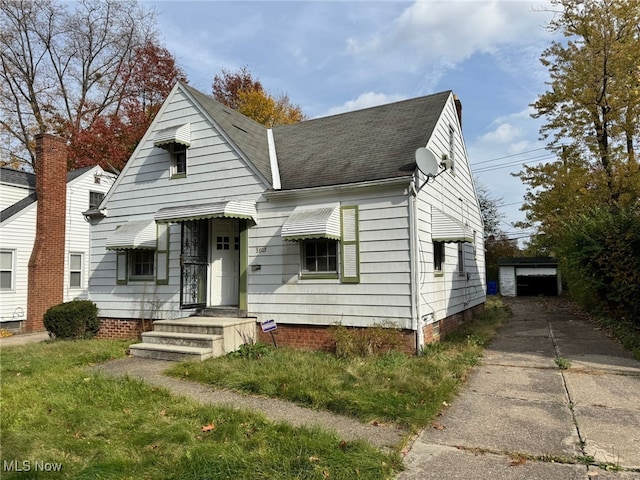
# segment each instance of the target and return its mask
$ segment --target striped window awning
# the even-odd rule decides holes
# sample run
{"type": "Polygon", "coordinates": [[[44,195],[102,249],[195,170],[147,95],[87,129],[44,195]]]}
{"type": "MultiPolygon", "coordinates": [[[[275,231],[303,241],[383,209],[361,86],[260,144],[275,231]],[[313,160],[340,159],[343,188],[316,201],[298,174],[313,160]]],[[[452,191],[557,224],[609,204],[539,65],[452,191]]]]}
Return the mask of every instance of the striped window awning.
{"type": "Polygon", "coordinates": [[[154,146],[162,148],[167,148],[172,144],[180,144],[189,147],[191,139],[190,134],[190,124],[186,124],[164,129],[158,132],[154,138],[154,146]]]}
{"type": "Polygon", "coordinates": [[[441,242],[452,243],[468,242],[472,243],[474,240],[473,230],[461,222],[439,210],[435,208],[432,208],[432,240],[441,242]]]}
{"type": "Polygon", "coordinates": [[[154,216],[154,220],[159,223],[168,222],[180,222],[203,219],[214,218],[233,218],[248,219],[257,224],[257,214],[255,202],[251,201],[235,200],[213,203],[190,205],[185,205],[174,207],[168,207],[158,210],[154,216]]]}
{"type": "Polygon", "coordinates": [[[307,206],[299,206],[294,209],[285,222],[282,228],[281,236],[286,240],[295,241],[303,239],[322,238],[334,239],[339,240],[341,236],[340,215],[340,208],[339,204],[331,204],[333,205],[311,207],[307,206]]]}
{"type": "Polygon", "coordinates": [[[156,224],[151,220],[143,221],[130,221],[118,227],[107,240],[105,247],[109,250],[138,249],[151,249],[155,250],[157,247],[157,237],[156,224]]]}

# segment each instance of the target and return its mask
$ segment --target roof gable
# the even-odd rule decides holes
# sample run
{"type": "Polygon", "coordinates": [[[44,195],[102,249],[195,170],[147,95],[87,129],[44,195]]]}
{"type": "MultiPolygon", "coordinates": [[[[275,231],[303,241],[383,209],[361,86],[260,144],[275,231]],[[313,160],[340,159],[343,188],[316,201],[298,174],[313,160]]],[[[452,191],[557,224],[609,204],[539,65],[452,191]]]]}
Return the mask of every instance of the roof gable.
{"type": "Polygon", "coordinates": [[[267,131],[266,127],[243,115],[224,105],[213,98],[185,84],[181,85],[205,111],[209,114],[212,119],[242,153],[271,185],[272,178],[268,148],[267,131]]]}
{"type": "Polygon", "coordinates": [[[411,176],[415,169],[415,152],[417,148],[426,146],[451,95],[450,90],[432,95],[341,114],[274,128],[274,135],[282,185],[282,189],[297,189],[411,176]]]}
{"type": "MultiPolygon", "coordinates": [[[[4,222],[37,201],[37,193],[34,191],[33,193],[6,208],[0,212],[0,222],[4,222]]],[[[68,184],[79,178],[88,172],[97,169],[101,171],[101,167],[93,165],[73,170],[67,173],[67,182],[68,184]]],[[[5,178],[18,179],[22,176],[11,174],[12,169],[2,168],[2,181],[4,184],[5,178]]],[[[24,181],[33,181],[33,188],[35,191],[35,175],[28,172],[14,171],[18,174],[26,174],[21,177],[29,179],[24,181]]],[[[6,183],[10,183],[7,179],[6,183]]]]}

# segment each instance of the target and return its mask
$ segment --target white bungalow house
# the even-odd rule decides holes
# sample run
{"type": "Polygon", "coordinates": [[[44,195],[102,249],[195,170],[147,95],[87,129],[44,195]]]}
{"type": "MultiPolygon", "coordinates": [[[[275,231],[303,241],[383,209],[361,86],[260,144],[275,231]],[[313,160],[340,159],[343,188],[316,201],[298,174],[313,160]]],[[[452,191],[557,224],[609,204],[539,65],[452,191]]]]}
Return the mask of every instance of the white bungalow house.
{"type": "MultiPolygon", "coordinates": [[[[36,236],[38,196],[36,192],[36,179],[33,173],[5,168],[0,168],[0,328],[16,331],[25,330],[28,313],[28,267],[36,236]]],[[[60,203],[66,211],[65,232],[61,232],[64,239],[64,272],[59,279],[51,280],[58,283],[63,294],[62,301],[88,297],[89,272],[90,224],[82,213],[98,206],[115,180],[115,176],[105,172],[98,165],[72,171],[66,174],[66,200],[62,198],[60,203]]],[[[66,167],[66,157],[64,157],[63,174],[66,167]]],[[[49,230],[45,235],[53,235],[49,230]]]]}
{"type": "Polygon", "coordinates": [[[189,331],[175,325],[229,322],[238,333],[240,323],[249,325],[240,336],[263,334],[257,325],[275,319],[279,342],[301,347],[325,347],[328,343],[328,327],[338,324],[363,328],[389,321],[405,331],[408,350],[420,350],[424,343],[453,328],[485,301],[483,225],[462,135],[460,103],[450,91],[371,108],[268,129],[183,83],[177,83],[93,219],[90,296],[100,309],[104,330],[116,335],[139,335],[155,319],[155,332],[143,333],[143,344],[131,347],[135,355],[151,343],[179,342],[158,330],[189,331]],[[427,184],[425,175],[416,168],[416,150],[427,148],[447,167],[427,184]]]}

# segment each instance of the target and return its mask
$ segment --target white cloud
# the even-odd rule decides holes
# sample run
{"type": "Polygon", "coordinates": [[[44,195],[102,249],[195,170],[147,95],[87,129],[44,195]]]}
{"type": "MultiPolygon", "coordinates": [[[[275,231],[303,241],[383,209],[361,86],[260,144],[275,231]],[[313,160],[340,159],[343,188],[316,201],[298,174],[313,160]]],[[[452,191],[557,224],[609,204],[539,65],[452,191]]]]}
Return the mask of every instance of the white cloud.
{"type": "Polygon", "coordinates": [[[346,53],[357,58],[375,62],[385,68],[410,70],[418,63],[430,62],[432,67],[443,69],[450,68],[469,58],[475,53],[493,53],[502,45],[529,45],[548,34],[540,27],[550,19],[550,14],[536,13],[529,2],[503,1],[431,1],[417,0],[392,21],[374,33],[366,37],[352,36],[346,40],[346,53]]]}
{"type": "Polygon", "coordinates": [[[501,123],[497,128],[492,131],[487,133],[481,137],[481,141],[484,141],[503,144],[511,142],[520,136],[520,131],[517,126],[509,123],[501,123]]]}
{"type": "Polygon", "coordinates": [[[347,101],[341,105],[330,108],[323,116],[331,115],[362,109],[394,102],[406,99],[406,96],[395,94],[388,95],[388,94],[372,92],[367,92],[360,95],[355,99],[347,101]]]}

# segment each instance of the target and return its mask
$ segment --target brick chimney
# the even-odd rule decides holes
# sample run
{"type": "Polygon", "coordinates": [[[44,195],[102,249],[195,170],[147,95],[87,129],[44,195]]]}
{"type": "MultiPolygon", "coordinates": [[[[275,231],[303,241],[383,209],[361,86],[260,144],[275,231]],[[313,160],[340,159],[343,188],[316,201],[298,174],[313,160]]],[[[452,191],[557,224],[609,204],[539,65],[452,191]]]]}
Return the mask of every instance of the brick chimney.
{"type": "Polygon", "coordinates": [[[28,290],[26,330],[30,332],[44,330],[43,317],[48,308],[63,302],[64,282],[65,238],[67,167],[67,146],[65,140],[49,134],[39,134],[36,138],[36,161],[35,165],[37,204],[37,217],[35,241],[28,267],[28,290]]]}

